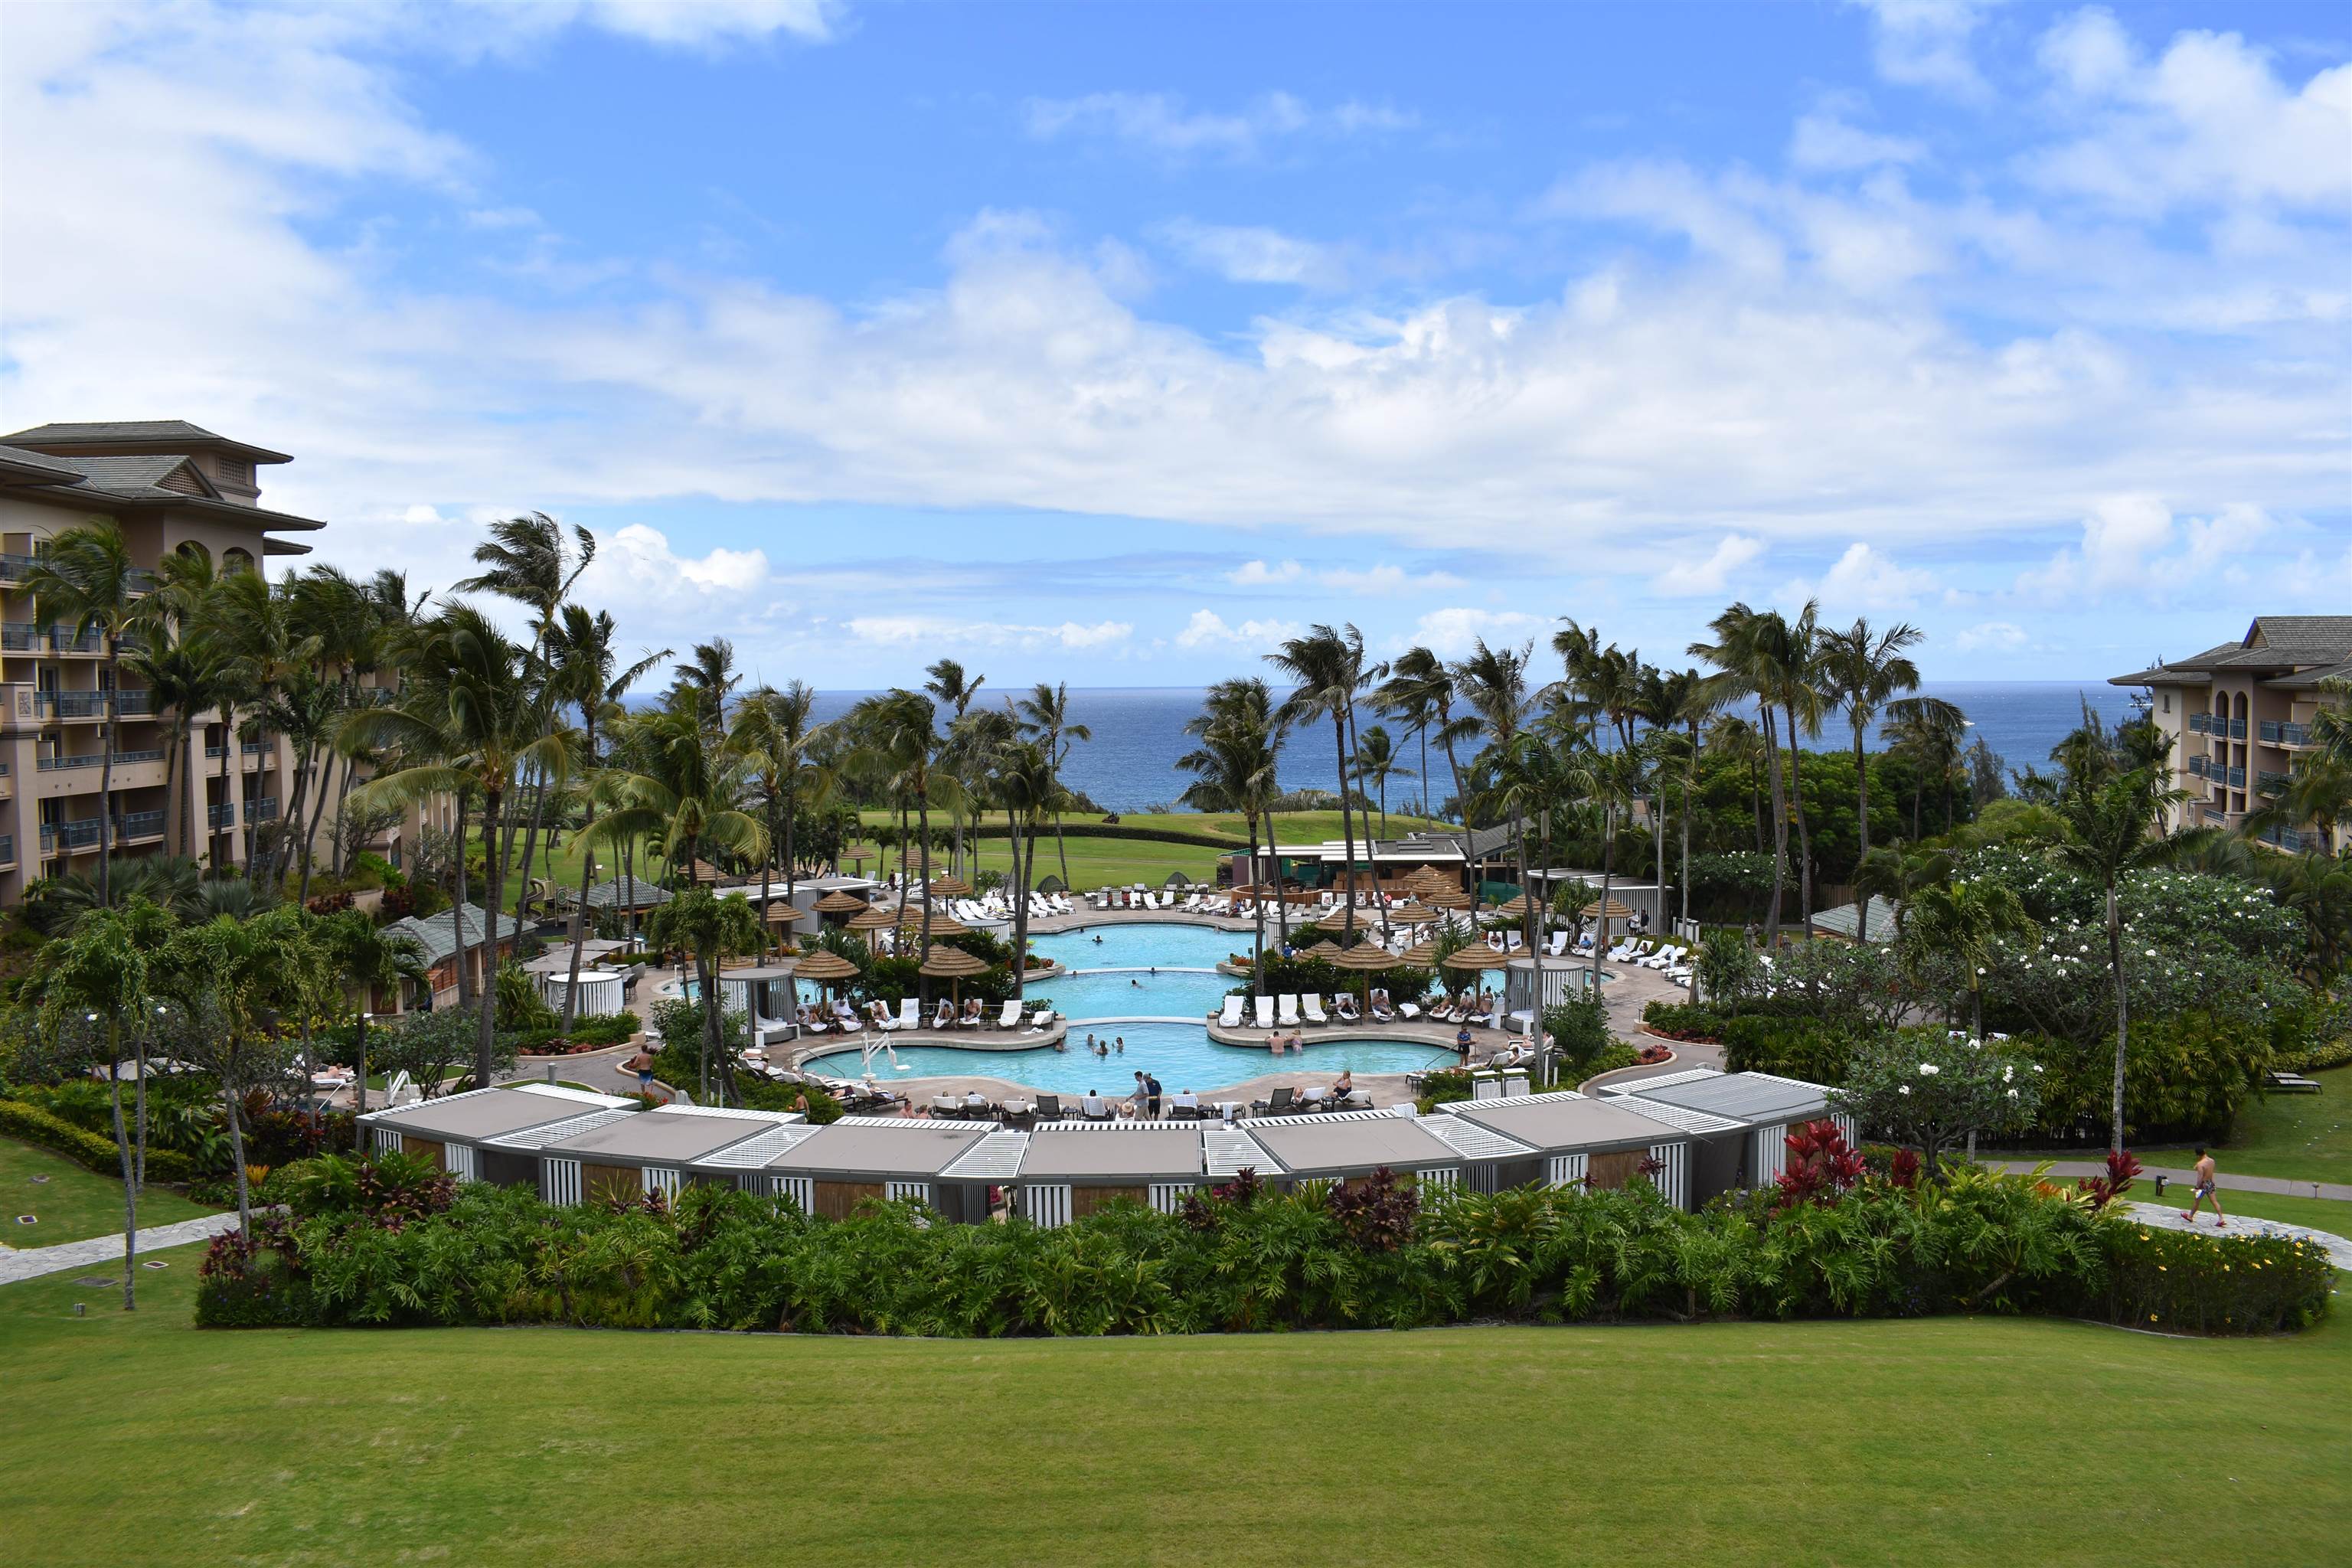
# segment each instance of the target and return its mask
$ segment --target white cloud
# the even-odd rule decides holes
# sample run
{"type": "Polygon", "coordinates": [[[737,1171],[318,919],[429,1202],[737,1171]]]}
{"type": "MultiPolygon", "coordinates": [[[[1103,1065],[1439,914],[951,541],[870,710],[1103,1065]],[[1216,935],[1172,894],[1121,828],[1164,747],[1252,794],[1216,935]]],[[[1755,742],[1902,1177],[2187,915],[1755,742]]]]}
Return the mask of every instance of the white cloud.
{"type": "Polygon", "coordinates": [[[1956,634],[1951,642],[1958,651],[2011,651],[2022,647],[2028,640],[2028,635],[2021,626],[2004,621],[1990,621],[1970,626],[1956,634]]]}
{"type": "Polygon", "coordinates": [[[1650,584],[1654,593],[1670,597],[1715,596],[1727,592],[1734,574],[1761,556],[1766,547],[1760,539],[1734,533],[1724,535],[1704,559],[1678,561],[1653,577],[1650,584]]]}
{"type": "Polygon", "coordinates": [[[736,40],[757,40],[785,33],[807,41],[821,41],[832,37],[832,17],[842,8],[837,0],[590,0],[583,8],[583,19],[604,30],[661,45],[704,46],[736,40]]]}
{"type": "Polygon", "coordinates": [[[1413,593],[1450,591],[1463,586],[1462,579],[1447,571],[1412,572],[1392,563],[1380,563],[1366,568],[1346,567],[1321,567],[1311,570],[1294,559],[1273,564],[1262,560],[1252,560],[1225,574],[1228,582],[1240,587],[1284,587],[1309,580],[1332,592],[1365,596],[1392,596],[1413,593]]]}
{"type": "Polygon", "coordinates": [[[1049,140],[1067,135],[1091,136],[1123,142],[1171,157],[1213,156],[1244,159],[1258,156],[1271,143],[1309,137],[1337,138],[1389,133],[1414,127],[1418,118],[1407,111],[1350,100],[1321,110],[1287,92],[1268,92],[1238,109],[1221,111],[1192,109],[1181,95],[1164,92],[1102,91],[1068,99],[1032,99],[1024,105],[1026,128],[1034,137],[1049,140]]]}
{"type": "Polygon", "coordinates": [[[1304,574],[1304,568],[1296,560],[1286,560],[1275,566],[1262,560],[1251,560],[1227,574],[1228,581],[1237,585],[1247,586],[1275,585],[1297,582],[1304,574]]]}
{"type": "Polygon", "coordinates": [[[1880,611],[1906,608],[1937,587],[1937,579],[1933,573],[1906,568],[1864,542],[1855,542],[1843,552],[1809,594],[1821,599],[1825,610],[1833,613],[1847,609],[1880,611]]]}
{"type": "Polygon", "coordinates": [[[998,648],[1034,649],[1055,647],[1071,650],[1104,650],[1129,641],[1134,629],[1130,622],[1107,621],[1093,624],[1024,625],[917,615],[854,616],[844,623],[853,637],[863,642],[894,647],[949,645],[998,648]]]}
{"type": "Polygon", "coordinates": [[[1457,658],[1468,654],[1481,637],[1491,647],[1512,646],[1549,628],[1553,624],[1546,618],[1523,612],[1468,607],[1447,607],[1422,615],[1412,633],[1400,643],[1422,646],[1444,658],[1457,658]]]}
{"type": "Polygon", "coordinates": [[[1267,651],[1279,642],[1300,636],[1304,628],[1300,624],[1267,618],[1248,620],[1231,626],[1211,609],[1196,609],[1184,627],[1172,637],[1176,647],[1191,649],[1229,647],[1267,651]]]}
{"type": "Polygon", "coordinates": [[[1841,172],[1912,163],[1926,158],[1926,147],[1916,140],[1866,131],[1852,123],[1847,116],[1861,107],[1851,95],[1832,95],[1799,118],[1790,141],[1790,159],[1801,168],[1841,172]]]}
{"type": "Polygon", "coordinates": [[[1982,99],[1990,91],[1970,54],[1970,38],[1986,5],[1979,0],[1849,0],[1874,13],[1874,59],[1882,77],[1897,84],[1929,89],[1966,100],[1982,99]]]}
{"type": "Polygon", "coordinates": [[[1160,226],[1155,232],[1160,239],[1192,264],[1235,282],[1300,285],[1319,288],[1338,288],[1347,281],[1347,268],[1336,248],[1291,237],[1268,227],[1214,226],[1181,218],[1160,226]]]}
{"type": "MultiPolygon", "coordinates": [[[[2020,595],[2041,603],[2086,605],[2119,598],[2161,604],[2210,596],[2217,584],[2251,588],[2255,581],[2244,565],[2256,546],[2279,531],[2278,522],[2262,508],[2241,502],[2226,505],[2210,517],[2178,519],[2161,498],[2142,492],[2103,497],[2082,521],[2079,546],[2057,550],[2043,565],[2021,574],[2014,587],[2020,595]]],[[[2341,598],[2341,583],[2329,584],[2341,598]]]]}
{"type": "Polygon", "coordinates": [[[2235,34],[2183,31],[2157,58],[2146,61],[2111,12],[2092,7],[2063,20],[2043,37],[2039,52],[2063,108],[2084,126],[2080,135],[2063,144],[2028,153],[2024,167],[2045,188],[2084,194],[2123,209],[2153,214],[2179,204],[2248,204],[2326,212],[2340,218],[2352,192],[2352,64],[2319,70],[2298,89],[2277,75],[2270,57],[2235,34]]]}

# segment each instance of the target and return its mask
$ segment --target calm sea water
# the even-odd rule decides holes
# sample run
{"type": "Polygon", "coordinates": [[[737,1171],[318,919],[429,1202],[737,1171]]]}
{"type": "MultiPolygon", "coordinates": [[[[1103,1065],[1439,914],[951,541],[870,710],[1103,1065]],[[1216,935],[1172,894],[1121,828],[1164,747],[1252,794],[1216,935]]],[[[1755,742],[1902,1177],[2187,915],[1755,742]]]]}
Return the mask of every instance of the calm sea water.
{"type": "MultiPolygon", "coordinates": [[[[1191,688],[1072,689],[1069,694],[1072,721],[1088,726],[1093,739],[1072,746],[1065,780],[1109,810],[1134,811],[1174,803],[1190,781],[1173,763],[1190,746],[1182,728],[1199,710],[1202,691],[1191,688]]],[[[2093,681],[1927,683],[1923,692],[1958,704],[1988,742],[2011,767],[2044,763],[2051,748],[2078,723],[2085,698],[2111,724],[2129,715],[2129,692],[2093,681]]],[[[1285,788],[1336,788],[1336,762],[1328,726],[1294,737],[1282,752],[1280,780],[1285,788]]],[[[1422,793],[1420,748],[1401,733],[1398,747],[1415,776],[1391,780],[1391,810],[1422,793]]],[[[866,693],[840,692],[822,694],[817,710],[819,719],[835,718],[866,693]]],[[[1438,800],[1450,795],[1452,787],[1442,754],[1433,748],[1428,760],[1438,800]]],[[[1844,743],[1843,729],[1824,734],[1823,746],[1844,743]]]]}

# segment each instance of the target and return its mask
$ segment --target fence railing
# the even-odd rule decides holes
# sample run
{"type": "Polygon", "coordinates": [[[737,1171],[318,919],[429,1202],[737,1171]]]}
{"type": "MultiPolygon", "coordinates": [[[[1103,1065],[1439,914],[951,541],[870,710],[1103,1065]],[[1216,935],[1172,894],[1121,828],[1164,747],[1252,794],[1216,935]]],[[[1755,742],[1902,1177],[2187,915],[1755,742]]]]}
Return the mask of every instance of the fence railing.
{"type": "MultiPolygon", "coordinates": [[[[37,771],[47,772],[101,768],[107,760],[103,752],[82,755],[40,757],[37,763],[37,771]]],[[[112,761],[118,765],[164,760],[165,752],[160,749],[144,749],[132,751],[119,751],[113,753],[112,761]]]]}

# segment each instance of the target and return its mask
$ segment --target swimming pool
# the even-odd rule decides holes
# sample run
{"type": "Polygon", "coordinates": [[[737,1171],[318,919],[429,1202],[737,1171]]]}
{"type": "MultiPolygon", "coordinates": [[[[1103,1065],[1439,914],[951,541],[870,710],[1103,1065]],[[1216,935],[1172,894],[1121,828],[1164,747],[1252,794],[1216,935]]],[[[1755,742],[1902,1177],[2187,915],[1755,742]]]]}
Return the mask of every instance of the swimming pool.
{"type": "MultiPolygon", "coordinates": [[[[1002,1079],[1051,1093],[1080,1096],[1091,1089],[1114,1097],[1132,1093],[1136,1071],[1150,1072],[1170,1094],[1187,1089],[1208,1090],[1265,1075],[1296,1076],[1300,1081],[1328,1080],[1344,1069],[1365,1075],[1404,1073],[1454,1063],[1453,1050],[1397,1040],[1309,1037],[1306,1051],[1276,1057],[1265,1050],[1214,1045],[1199,1026],[1113,1021],[1072,1024],[1067,1052],[1038,1047],[1017,1051],[983,1051],[925,1046],[898,1047],[896,1072],[887,1058],[877,1055],[876,1076],[890,1080],[944,1076],[983,1076],[1002,1079]],[[1083,1043],[1089,1030],[1101,1038],[1123,1037],[1125,1049],[1104,1058],[1086,1053],[1083,1043]]],[[[807,1070],[830,1077],[855,1078],[862,1071],[861,1053],[853,1050],[820,1056],[803,1064],[807,1070]]]]}
{"type": "Polygon", "coordinates": [[[1200,1018],[1218,1011],[1227,992],[1240,983],[1213,972],[1161,970],[1157,975],[1142,969],[1077,973],[1031,983],[1025,989],[1030,995],[1050,1000],[1064,1017],[1076,1021],[1107,1016],[1147,1016],[1200,1018]]]}
{"type": "Polygon", "coordinates": [[[1234,952],[1248,952],[1254,940],[1251,934],[1163,921],[1150,921],[1081,928],[1034,937],[1034,951],[1067,967],[1085,969],[1110,967],[1211,968],[1234,952]]]}

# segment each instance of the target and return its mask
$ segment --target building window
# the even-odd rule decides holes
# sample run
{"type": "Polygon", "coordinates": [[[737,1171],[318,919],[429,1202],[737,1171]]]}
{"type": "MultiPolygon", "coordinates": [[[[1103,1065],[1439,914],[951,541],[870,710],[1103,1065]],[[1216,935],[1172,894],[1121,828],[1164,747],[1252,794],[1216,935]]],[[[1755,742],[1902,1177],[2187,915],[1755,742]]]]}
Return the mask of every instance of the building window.
{"type": "Polygon", "coordinates": [[[2171,712],[2169,692],[2160,693],[2161,711],[2168,714],[2171,712]]]}
{"type": "Polygon", "coordinates": [[[226,552],[223,565],[224,573],[251,571],[254,567],[254,559],[250,552],[239,547],[234,547],[226,552]]]}

